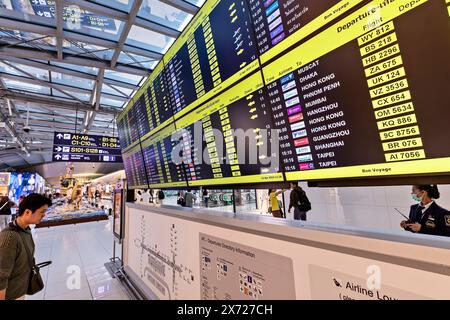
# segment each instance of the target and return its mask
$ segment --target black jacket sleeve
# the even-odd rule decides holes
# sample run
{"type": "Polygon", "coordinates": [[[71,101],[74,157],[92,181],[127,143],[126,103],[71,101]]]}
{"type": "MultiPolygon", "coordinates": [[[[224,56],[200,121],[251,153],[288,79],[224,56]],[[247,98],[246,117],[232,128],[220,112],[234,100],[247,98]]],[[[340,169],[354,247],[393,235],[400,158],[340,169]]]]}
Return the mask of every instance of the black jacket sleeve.
{"type": "Polygon", "coordinates": [[[450,212],[437,205],[433,205],[433,208],[429,208],[433,210],[432,219],[431,221],[429,216],[428,220],[422,225],[420,232],[421,234],[425,234],[443,236],[450,236],[450,212]]]}
{"type": "Polygon", "coordinates": [[[298,194],[297,190],[293,189],[290,194],[290,199],[289,210],[294,207],[297,207],[298,201],[298,194]]]}

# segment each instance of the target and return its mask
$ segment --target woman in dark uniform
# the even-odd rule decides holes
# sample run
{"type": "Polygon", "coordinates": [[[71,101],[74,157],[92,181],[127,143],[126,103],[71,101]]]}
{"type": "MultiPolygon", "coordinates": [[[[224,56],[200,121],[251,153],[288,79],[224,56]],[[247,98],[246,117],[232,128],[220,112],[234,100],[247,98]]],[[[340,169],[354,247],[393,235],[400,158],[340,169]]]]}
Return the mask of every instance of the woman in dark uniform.
{"type": "Polygon", "coordinates": [[[411,206],[409,217],[409,221],[402,221],[400,225],[406,230],[411,232],[424,234],[444,236],[450,236],[450,212],[436,204],[434,200],[439,199],[440,195],[437,185],[414,185],[412,188],[412,199],[420,203],[411,206]]]}

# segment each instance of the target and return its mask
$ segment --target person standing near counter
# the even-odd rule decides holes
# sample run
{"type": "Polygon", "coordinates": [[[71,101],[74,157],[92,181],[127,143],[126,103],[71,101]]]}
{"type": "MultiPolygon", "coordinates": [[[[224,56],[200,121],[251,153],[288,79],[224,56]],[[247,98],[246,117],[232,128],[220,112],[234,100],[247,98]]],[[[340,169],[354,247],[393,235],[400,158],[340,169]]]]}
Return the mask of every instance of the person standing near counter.
{"type": "Polygon", "coordinates": [[[294,219],[299,220],[306,221],[307,217],[307,213],[311,208],[311,204],[309,200],[306,195],[306,193],[303,189],[298,186],[298,182],[290,182],[291,190],[290,198],[290,202],[288,212],[290,213],[291,209],[294,208],[294,219]]]}
{"type": "Polygon", "coordinates": [[[184,196],[185,204],[186,207],[193,207],[193,205],[195,201],[195,197],[191,191],[192,190],[187,190],[187,191],[184,196]]]}
{"type": "Polygon", "coordinates": [[[419,204],[412,205],[410,209],[409,220],[401,222],[400,226],[406,230],[415,233],[444,236],[450,236],[450,212],[447,210],[441,207],[434,201],[440,198],[440,194],[437,185],[413,185],[411,195],[413,200],[419,202],[419,204]]]}
{"type": "Polygon", "coordinates": [[[283,218],[283,213],[278,199],[278,195],[282,194],[285,190],[278,191],[275,189],[269,189],[269,212],[271,212],[273,216],[274,217],[279,218],[283,218]]]}

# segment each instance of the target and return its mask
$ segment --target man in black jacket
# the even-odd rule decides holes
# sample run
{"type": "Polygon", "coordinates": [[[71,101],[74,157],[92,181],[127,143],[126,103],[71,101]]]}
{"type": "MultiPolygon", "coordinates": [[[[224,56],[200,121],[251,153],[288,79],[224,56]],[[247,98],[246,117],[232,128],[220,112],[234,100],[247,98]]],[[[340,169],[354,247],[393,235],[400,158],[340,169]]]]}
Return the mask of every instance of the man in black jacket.
{"type": "Polygon", "coordinates": [[[291,182],[290,185],[291,189],[290,198],[290,202],[288,212],[290,213],[292,208],[294,208],[294,219],[299,220],[306,221],[307,217],[307,211],[311,210],[311,205],[308,199],[304,190],[298,186],[298,182],[291,182]]]}
{"type": "Polygon", "coordinates": [[[10,200],[8,196],[3,196],[1,197],[0,198],[0,230],[4,229],[8,224],[10,222],[11,214],[11,208],[15,206],[15,203],[11,201],[10,200]]]}
{"type": "Polygon", "coordinates": [[[19,204],[18,217],[15,221],[10,223],[9,226],[0,232],[0,300],[6,300],[23,299],[27,291],[32,270],[27,250],[33,257],[35,248],[34,243],[29,225],[38,224],[43,218],[47,210],[52,203],[48,198],[38,194],[30,194],[19,204]]]}

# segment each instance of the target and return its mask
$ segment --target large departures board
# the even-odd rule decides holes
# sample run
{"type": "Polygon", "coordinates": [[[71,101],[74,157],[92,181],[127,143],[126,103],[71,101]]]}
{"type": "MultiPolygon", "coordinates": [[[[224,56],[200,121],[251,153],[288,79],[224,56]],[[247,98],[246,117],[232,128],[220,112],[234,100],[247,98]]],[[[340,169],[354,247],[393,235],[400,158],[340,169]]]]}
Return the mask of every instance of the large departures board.
{"type": "Polygon", "coordinates": [[[450,36],[448,4],[444,1],[377,0],[371,2],[330,27],[315,37],[305,42],[263,69],[269,95],[273,97],[271,103],[276,119],[275,124],[277,128],[290,134],[281,143],[282,162],[288,163],[284,169],[288,180],[301,180],[450,172],[450,149],[443,144],[450,139],[450,133],[446,126],[449,113],[450,36]],[[304,118],[302,127],[307,135],[297,139],[298,130],[288,123],[294,106],[300,107],[304,118]]]}
{"type": "MultiPolygon", "coordinates": [[[[125,165],[130,149],[142,151],[146,179],[151,187],[169,187],[274,183],[287,181],[444,174],[450,174],[450,133],[448,129],[450,90],[450,0],[296,0],[212,0],[206,2],[164,57],[142,88],[119,117],[118,125],[125,165]],[[235,130],[246,134],[242,141],[235,130]],[[174,156],[182,159],[181,163],[172,161],[174,156]]],[[[140,182],[133,176],[135,186],[140,182]]],[[[139,171],[136,167],[131,175],[139,171]]]]}
{"type": "Polygon", "coordinates": [[[189,186],[280,182],[284,180],[277,161],[279,151],[277,147],[272,147],[270,132],[271,126],[271,115],[267,98],[264,93],[262,75],[258,72],[242,81],[199,108],[177,121],[176,125],[181,139],[184,143],[184,166],[189,186]],[[241,133],[231,134],[238,127],[241,133]]]}
{"type": "MultiPolygon", "coordinates": [[[[171,157],[175,154],[174,148],[177,144],[182,143],[178,140],[172,139],[172,135],[175,130],[173,123],[172,124],[162,129],[153,135],[142,141],[141,145],[142,149],[144,162],[147,174],[148,181],[151,186],[155,188],[183,187],[187,186],[185,171],[182,163],[171,157]]],[[[183,158],[181,154],[179,158],[183,158]]]]}
{"type": "Polygon", "coordinates": [[[163,58],[169,85],[171,104],[176,118],[179,118],[232,84],[238,81],[259,67],[256,45],[249,13],[246,2],[241,0],[211,0],[206,2],[200,11],[193,19],[163,58]]]}
{"type": "Polygon", "coordinates": [[[147,189],[148,187],[148,183],[145,165],[144,164],[144,160],[140,145],[138,143],[136,146],[130,149],[126,152],[122,154],[123,162],[129,190],[130,189],[140,188],[147,189]]]}

